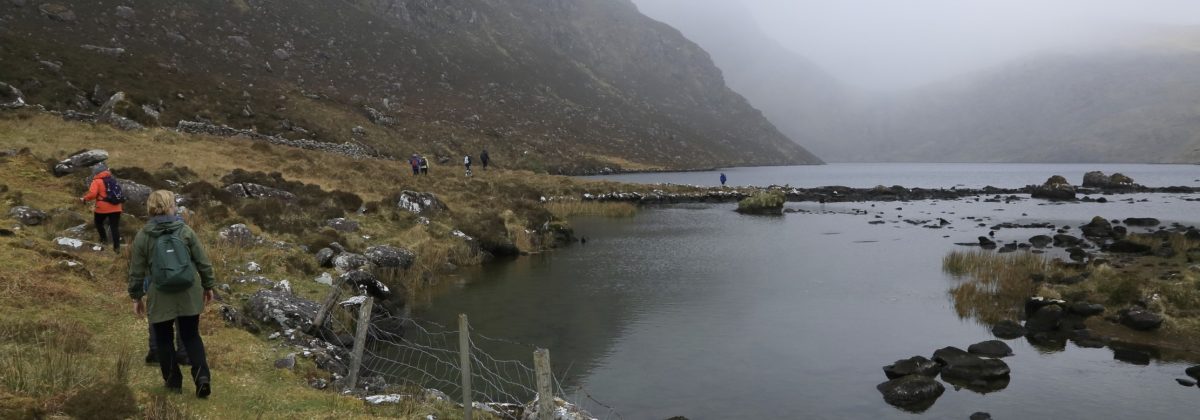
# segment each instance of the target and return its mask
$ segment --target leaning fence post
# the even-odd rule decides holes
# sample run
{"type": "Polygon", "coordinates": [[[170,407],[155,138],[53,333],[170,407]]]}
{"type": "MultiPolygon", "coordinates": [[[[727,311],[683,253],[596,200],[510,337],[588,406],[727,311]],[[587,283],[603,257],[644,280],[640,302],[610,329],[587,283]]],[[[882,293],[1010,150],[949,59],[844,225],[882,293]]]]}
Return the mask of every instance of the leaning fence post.
{"type": "Polygon", "coordinates": [[[352,390],[356,388],[359,377],[360,370],[366,343],[367,334],[369,329],[373,304],[373,298],[367,297],[362,304],[359,313],[355,338],[348,375],[346,388],[352,390]]]}
{"type": "Polygon", "coordinates": [[[331,313],[332,308],[336,305],[337,301],[340,296],[344,278],[340,278],[333,283],[329,293],[323,301],[309,329],[308,333],[319,337],[319,333],[325,322],[331,313]]]}
{"type": "Polygon", "coordinates": [[[466,314],[460,314],[458,319],[459,331],[459,339],[460,359],[464,413],[464,419],[471,420],[473,408],[472,398],[471,375],[471,366],[470,343],[468,318],[466,314]]]}
{"type": "Polygon", "coordinates": [[[550,420],[554,418],[555,405],[552,384],[552,375],[550,365],[550,359],[549,350],[545,349],[538,349],[534,351],[534,366],[536,375],[536,379],[538,408],[537,414],[538,420],[550,420]]]}

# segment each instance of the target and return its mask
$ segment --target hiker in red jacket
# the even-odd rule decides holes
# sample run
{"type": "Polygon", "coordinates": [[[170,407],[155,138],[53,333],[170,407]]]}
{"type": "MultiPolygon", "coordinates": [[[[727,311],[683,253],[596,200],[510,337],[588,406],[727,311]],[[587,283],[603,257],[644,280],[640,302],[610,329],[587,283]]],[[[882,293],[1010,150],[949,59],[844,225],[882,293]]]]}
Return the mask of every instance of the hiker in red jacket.
{"type": "Polygon", "coordinates": [[[93,179],[86,195],[79,200],[84,203],[95,201],[94,220],[101,243],[106,243],[111,235],[114,252],[119,252],[121,240],[120,233],[120,218],[123,208],[121,204],[116,204],[105,201],[107,194],[104,181],[105,178],[111,178],[112,174],[104,163],[99,163],[92,167],[93,179]]]}

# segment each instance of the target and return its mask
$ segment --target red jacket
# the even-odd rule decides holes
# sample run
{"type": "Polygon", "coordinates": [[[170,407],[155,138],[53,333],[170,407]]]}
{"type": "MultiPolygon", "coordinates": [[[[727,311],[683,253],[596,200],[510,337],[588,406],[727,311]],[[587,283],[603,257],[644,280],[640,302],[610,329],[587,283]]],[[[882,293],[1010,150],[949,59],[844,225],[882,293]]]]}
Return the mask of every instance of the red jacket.
{"type": "Polygon", "coordinates": [[[94,178],[86,195],[83,197],[84,201],[96,201],[95,213],[102,214],[121,213],[123,209],[122,205],[109,203],[103,200],[107,193],[104,184],[103,178],[111,177],[110,171],[106,170],[101,172],[94,178]]]}

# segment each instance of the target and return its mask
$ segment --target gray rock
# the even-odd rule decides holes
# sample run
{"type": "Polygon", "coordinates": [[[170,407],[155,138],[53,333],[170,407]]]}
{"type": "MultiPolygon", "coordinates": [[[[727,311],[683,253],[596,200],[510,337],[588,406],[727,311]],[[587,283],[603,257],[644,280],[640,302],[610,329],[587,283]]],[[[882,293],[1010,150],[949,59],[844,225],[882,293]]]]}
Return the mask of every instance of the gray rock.
{"type": "Polygon", "coordinates": [[[224,190],[240,198],[263,199],[276,199],[284,201],[290,201],[295,199],[295,195],[286,191],[254,183],[235,183],[226,186],[224,190]]]}
{"type": "Polygon", "coordinates": [[[85,169],[89,169],[96,164],[105,161],[109,158],[109,154],[105,151],[100,149],[94,149],[77,153],[63,160],[56,164],[53,170],[54,175],[60,177],[85,169]]]}
{"type": "Polygon", "coordinates": [[[318,283],[330,286],[334,285],[333,284],[333,280],[332,276],[328,273],[323,273],[313,280],[318,283]]]}
{"type": "Polygon", "coordinates": [[[329,268],[333,267],[333,261],[335,254],[334,250],[327,248],[323,248],[316,253],[316,258],[318,265],[322,268],[329,268]]]}
{"type": "Polygon", "coordinates": [[[55,247],[61,250],[71,252],[85,252],[89,251],[94,252],[99,252],[104,250],[102,245],[81,240],[72,238],[59,237],[53,240],[55,247]]]}
{"type": "Polygon", "coordinates": [[[940,373],[941,365],[922,356],[915,356],[911,358],[899,360],[890,365],[883,367],[884,372],[888,379],[896,379],[904,376],[913,375],[922,375],[931,377],[935,377],[940,373]]]}
{"type": "MultiPolygon", "coordinates": [[[[229,305],[222,305],[220,309],[221,315],[228,326],[238,328],[242,328],[254,334],[260,333],[260,330],[256,323],[242,315],[237,309],[229,305]]],[[[222,286],[228,286],[227,284],[222,286]]]]}
{"type": "Polygon", "coordinates": [[[1086,302],[1074,302],[1068,308],[1070,312],[1079,315],[1086,317],[1094,316],[1102,314],[1105,310],[1104,306],[1100,304],[1093,304],[1086,302]]]}
{"type": "Polygon", "coordinates": [[[279,359],[274,362],[274,367],[278,369],[294,369],[296,365],[296,353],[289,353],[286,357],[279,359]]]}
{"type": "Polygon", "coordinates": [[[365,136],[367,135],[367,131],[364,127],[360,126],[356,126],[351,129],[353,135],[358,136],[365,136]]]}
{"type": "Polygon", "coordinates": [[[1113,229],[1111,223],[1106,219],[1097,216],[1093,218],[1091,222],[1086,225],[1080,227],[1085,237],[1102,238],[1108,238],[1113,237],[1113,229]]]}
{"type": "Polygon", "coordinates": [[[252,44],[245,38],[246,37],[234,35],[232,36],[228,36],[227,38],[230,42],[239,47],[244,49],[248,49],[252,48],[252,44]]]}
{"type": "Polygon", "coordinates": [[[26,206],[17,206],[11,208],[8,213],[9,217],[13,218],[22,224],[28,226],[35,226],[40,224],[47,219],[47,215],[45,212],[26,206]]]}
{"type": "Polygon", "coordinates": [[[406,190],[401,192],[397,200],[397,206],[402,209],[410,212],[419,216],[423,216],[432,217],[443,211],[447,210],[446,205],[442,202],[433,194],[406,190]]]}
{"type": "Polygon", "coordinates": [[[14,86],[8,84],[0,81],[0,108],[20,108],[26,105],[25,99],[22,92],[14,86]]]}
{"type": "Polygon", "coordinates": [[[412,251],[402,248],[383,245],[368,248],[365,253],[365,257],[376,267],[381,268],[396,268],[407,269],[411,267],[415,259],[415,255],[412,251]]]}
{"type": "Polygon", "coordinates": [[[244,224],[235,224],[218,231],[218,236],[222,241],[239,246],[247,246],[253,244],[256,240],[256,239],[252,231],[244,224]]]}
{"type": "Polygon", "coordinates": [[[115,14],[119,17],[126,20],[131,20],[136,17],[136,13],[134,9],[130,7],[126,6],[117,6],[115,10],[115,14]]]}
{"type": "Polygon", "coordinates": [[[1013,354],[1012,349],[1004,342],[997,340],[989,340],[974,344],[968,347],[968,352],[972,354],[988,357],[999,358],[1010,356],[1013,354]]]}
{"type": "Polygon", "coordinates": [[[253,294],[245,304],[245,311],[247,316],[258,321],[269,324],[280,329],[297,329],[303,331],[309,328],[316,313],[319,309],[319,304],[299,297],[291,293],[270,289],[263,289],[253,294]]]}
{"type": "Polygon", "coordinates": [[[1030,238],[1029,242],[1033,247],[1038,248],[1044,248],[1049,245],[1053,242],[1053,238],[1049,236],[1045,235],[1037,235],[1030,238]]]}
{"type": "Polygon", "coordinates": [[[988,413],[984,412],[974,412],[969,418],[969,420],[992,420],[992,416],[988,413]]]}
{"type": "Polygon", "coordinates": [[[1062,234],[1057,234],[1053,236],[1053,245],[1057,247],[1069,247],[1076,246],[1082,243],[1082,239],[1070,235],[1062,234]]]}
{"type": "Polygon", "coordinates": [[[375,277],[372,273],[362,270],[354,270],[342,275],[341,279],[344,283],[355,286],[366,294],[380,300],[386,300],[392,297],[392,291],[375,277]]]}
{"type": "Polygon", "coordinates": [[[359,223],[355,221],[344,218],[334,218],[326,221],[326,225],[337,231],[349,233],[358,231],[360,227],[359,223]]]}
{"type": "Polygon", "coordinates": [[[1178,384],[1179,384],[1186,387],[1193,387],[1197,385],[1197,381],[1191,379],[1177,378],[1176,380],[1178,384]]]}
{"type": "Polygon", "coordinates": [[[1055,304],[1041,307],[1032,315],[1028,318],[1025,324],[1025,328],[1030,331],[1035,332],[1053,331],[1058,330],[1064,311],[1061,306],[1055,304]]]}
{"type": "Polygon", "coordinates": [[[1122,311],[1119,316],[1120,323],[1132,329],[1140,331],[1150,331],[1158,329],[1161,325],[1163,321],[1162,316],[1143,308],[1135,306],[1122,311]]]}
{"type": "Polygon", "coordinates": [[[928,409],[944,393],[945,389],[943,385],[932,378],[921,375],[909,375],[880,384],[876,387],[883,395],[884,400],[889,404],[911,411],[920,412],[928,409]]]}
{"type": "Polygon", "coordinates": [[[998,379],[1008,377],[1011,371],[1006,363],[998,359],[991,359],[978,357],[972,356],[958,358],[943,368],[942,375],[945,378],[951,378],[967,380],[981,380],[998,379]]]}
{"type": "Polygon", "coordinates": [[[348,252],[344,252],[339,254],[333,258],[333,265],[339,272],[346,273],[359,269],[365,266],[369,263],[368,259],[362,255],[348,252]]]}
{"type": "Polygon", "coordinates": [[[39,11],[45,16],[53,20],[63,22],[72,22],[76,20],[76,15],[69,7],[56,3],[45,3],[39,6],[39,11]]]}
{"type": "Polygon", "coordinates": [[[1150,227],[1157,226],[1161,223],[1160,220],[1153,218],[1126,218],[1123,222],[1129,226],[1133,226],[1150,227]]]}
{"type": "Polygon", "coordinates": [[[288,51],[284,49],[280,48],[274,50],[273,53],[276,58],[280,60],[288,60],[291,58],[292,54],[288,51]]]}

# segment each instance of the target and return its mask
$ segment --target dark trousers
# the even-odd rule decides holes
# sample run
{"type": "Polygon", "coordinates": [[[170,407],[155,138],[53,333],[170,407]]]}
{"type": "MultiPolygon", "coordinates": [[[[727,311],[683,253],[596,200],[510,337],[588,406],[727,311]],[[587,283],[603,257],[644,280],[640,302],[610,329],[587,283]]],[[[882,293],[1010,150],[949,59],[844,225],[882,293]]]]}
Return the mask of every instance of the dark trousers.
{"type": "Polygon", "coordinates": [[[172,320],[153,324],[155,335],[158,359],[163,379],[168,387],[178,388],[182,386],[183,377],[175,358],[176,351],[173,338],[175,334],[174,327],[178,324],[181,339],[191,361],[191,376],[194,382],[197,378],[204,377],[211,378],[206,358],[204,346],[198,330],[199,322],[199,315],[182,317],[172,320]]]}
{"type": "Polygon", "coordinates": [[[104,214],[98,213],[94,214],[94,223],[99,234],[100,242],[104,243],[108,241],[109,236],[111,236],[114,250],[119,250],[121,241],[120,230],[119,226],[121,213],[110,213],[104,214]]]}
{"type": "MultiPolygon", "coordinates": [[[[157,356],[157,339],[154,324],[149,324],[149,351],[153,353],[157,356]]],[[[186,347],[182,340],[182,333],[178,331],[175,335],[176,351],[181,357],[186,357],[186,347]]]]}

